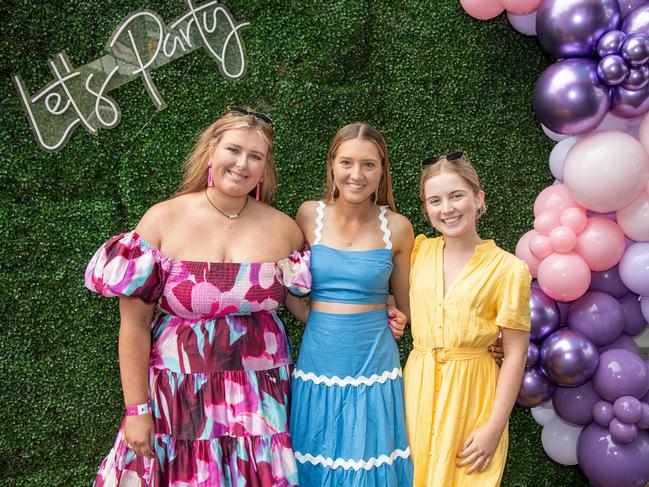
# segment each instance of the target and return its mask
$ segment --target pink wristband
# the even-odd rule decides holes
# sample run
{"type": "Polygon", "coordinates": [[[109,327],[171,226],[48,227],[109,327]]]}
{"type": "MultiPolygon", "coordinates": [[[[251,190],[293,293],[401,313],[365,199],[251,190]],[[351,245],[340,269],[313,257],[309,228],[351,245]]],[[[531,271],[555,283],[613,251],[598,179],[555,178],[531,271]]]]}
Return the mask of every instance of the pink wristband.
{"type": "Polygon", "coordinates": [[[145,403],[140,405],[130,406],[126,407],[126,416],[135,416],[147,414],[151,412],[151,409],[149,403],[145,403]]]}

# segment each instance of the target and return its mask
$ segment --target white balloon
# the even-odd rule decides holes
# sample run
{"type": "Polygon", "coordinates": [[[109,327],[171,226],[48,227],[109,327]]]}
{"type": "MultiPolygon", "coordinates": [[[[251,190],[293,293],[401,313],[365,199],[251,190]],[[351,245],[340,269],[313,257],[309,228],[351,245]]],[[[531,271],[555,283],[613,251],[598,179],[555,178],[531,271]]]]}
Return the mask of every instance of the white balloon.
{"type": "Polygon", "coordinates": [[[564,134],[560,134],[552,131],[548,128],[545,125],[541,124],[543,130],[546,135],[547,136],[552,140],[557,142],[569,137],[569,135],[564,134]]]}
{"type": "Polygon", "coordinates": [[[554,410],[552,404],[552,400],[543,403],[536,407],[531,408],[531,413],[534,419],[539,425],[544,426],[550,421],[557,416],[556,412],[554,410]]]}
{"type": "Polygon", "coordinates": [[[542,431],[541,439],[544,450],[547,455],[556,462],[565,465],[574,465],[578,464],[577,453],[577,443],[579,435],[584,426],[574,426],[564,421],[557,416],[548,422],[544,427],[542,431]]]}
{"type": "Polygon", "coordinates": [[[608,113],[599,125],[595,129],[595,131],[617,131],[626,132],[630,124],[628,119],[621,118],[614,115],[610,113],[608,113]]]}
{"type": "Polygon", "coordinates": [[[536,11],[528,14],[517,14],[507,11],[507,17],[509,22],[514,29],[518,32],[528,36],[536,36],[536,11]]]}
{"type": "Polygon", "coordinates": [[[552,150],[549,157],[549,165],[553,176],[559,181],[563,181],[563,169],[567,153],[578,140],[578,136],[573,136],[562,140],[557,143],[552,150]]]}

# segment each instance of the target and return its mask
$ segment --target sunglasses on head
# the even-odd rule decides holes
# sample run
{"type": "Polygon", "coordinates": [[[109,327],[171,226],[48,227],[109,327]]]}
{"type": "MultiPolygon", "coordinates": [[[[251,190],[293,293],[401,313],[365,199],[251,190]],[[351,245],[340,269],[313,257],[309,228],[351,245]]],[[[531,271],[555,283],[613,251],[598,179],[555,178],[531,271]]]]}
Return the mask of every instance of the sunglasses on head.
{"type": "Polygon", "coordinates": [[[273,122],[271,118],[267,116],[262,113],[256,111],[250,110],[244,107],[234,106],[228,106],[226,110],[226,114],[229,113],[240,116],[244,116],[251,115],[261,122],[265,123],[272,128],[273,126],[273,122]]]}
{"type": "Polygon", "coordinates": [[[450,162],[452,162],[461,159],[464,155],[464,151],[460,151],[456,152],[453,152],[446,155],[434,156],[426,158],[421,161],[421,165],[424,166],[432,165],[443,159],[445,159],[450,162]]]}

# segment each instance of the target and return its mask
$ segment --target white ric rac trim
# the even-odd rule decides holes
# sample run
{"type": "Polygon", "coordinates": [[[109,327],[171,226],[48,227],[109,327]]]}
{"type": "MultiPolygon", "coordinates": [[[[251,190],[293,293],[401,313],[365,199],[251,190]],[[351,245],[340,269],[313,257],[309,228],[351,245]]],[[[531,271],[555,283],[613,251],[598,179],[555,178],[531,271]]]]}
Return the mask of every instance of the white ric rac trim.
{"type": "Polygon", "coordinates": [[[384,464],[392,464],[398,458],[407,458],[411,455],[409,447],[404,450],[398,449],[394,450],[390,455],[381,455],[377,458],[373,457],[368,460],[345,460],[341,458],[333,459],[329,457],[326,458],[321,455],[314,457],[310,454],[303,455],[299,452],[295,451],[295,457],[297,461],[303,464],[308,462],[314,465],[320,464],[333,469],[342,468],[346,470],[353,469],[357,471],[361,469],[368,470],[375,467],[378,467],[384,464]]]}
{"type": "Polygon", "coordinates": [[[300,379],[304,381],[310,381],[319,384],[323,383],[328,386],[338,386],[343,387],[350,385],[357,387],[361,385],[365,385],[368,386],[377,383],[384,383],[388,380],[394,380],[402,376],[402,369],[398,367],[390,371],[386,371],[380,375],[374,374],[369,377],[361,376],[354,378],[348,376],[342,379],[337,376],[329,377],[323,375],[317,376],[311,372],[307,373],[299,369],[295,369],[292,374],[294,378],[300,379]]]}
{"type": "Polygon", "coordinates": [[[314,240],[313,245],[319,244],[322,238],[321,234],[323,227],[323,221],[325,204],[323,201],[319,201],[316,209],[317,215],[315,222],[316,223],[316,227],[314,230],[315,239],[314,240]]]}
{"type": "Polygon", "coordinates": [[[392,249],[392,243],[390,239],[391,235],[391,232],[387,225],[389,224],[385,216],[387,208],[387,206],[381,206],[379,217],[381,223],[380,227],[383,232],[383,240],[386,244],[385,249],[392,249]]]}

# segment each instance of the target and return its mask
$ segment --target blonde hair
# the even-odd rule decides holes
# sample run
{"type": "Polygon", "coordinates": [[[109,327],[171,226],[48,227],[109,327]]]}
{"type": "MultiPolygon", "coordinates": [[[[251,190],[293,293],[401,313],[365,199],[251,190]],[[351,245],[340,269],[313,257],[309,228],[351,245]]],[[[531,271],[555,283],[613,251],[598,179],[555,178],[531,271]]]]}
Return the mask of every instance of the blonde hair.
{"type": "Polygon", "coordinates": [[[327,181],[325,193],[322,199],[327,203],[331,203],[335,200],[334,188],[333,161],[336,155],[336,151],[343,142],[359,138],[373,142],[377,148],[381,158],[382,172],[377,194],[377,204],[382,205],[388,205],[391,210],[396,211],[393,194],[390,170],[387,147],[383,136],[375,127],[363,122],[356,122],[347,125],[340,129],[333,138],[330,144],[327,156],[327,181]]]}
{"type": "MultiPolygon", "coordinates": [[[[231,112],[227,112],[202,132],[192,150],[183,165],[184,176],[179,188],[172,198],[185,194],[202,190],[207,187],[208,165],[211,153],[220,140],[225,131],[236,129],[247,129],[254,130],[261,135],[268,146],[268,153],[261,186],[260,201],[270,205],[274,200],[277,185],[276,166],[274,156],[274,139],[272,127],[253,115],[239,115],[231,112]]],[[[253,196],[255,195],[256,187],[249,193],[253,196]]]]}
{"type": "MultiPolygon", "coordinates": [[[[420,178],[419,193],[420,199],[424,205],[424,214],[428,215],[425,208],[425,183],[430,179],[444,172],[457,174],[467,185],[471,190],[475,196],[484,191],[479,180],[478,174],[467,155],[464,152],[461,157],[449,161],[446,156],[441,158],[433,164],[425,167],[420,178]]],[[[476,220],[480,218],[486,211],[486,206],[483,199],[482,204],[477,208],[476,215],[476,220]]]]}

